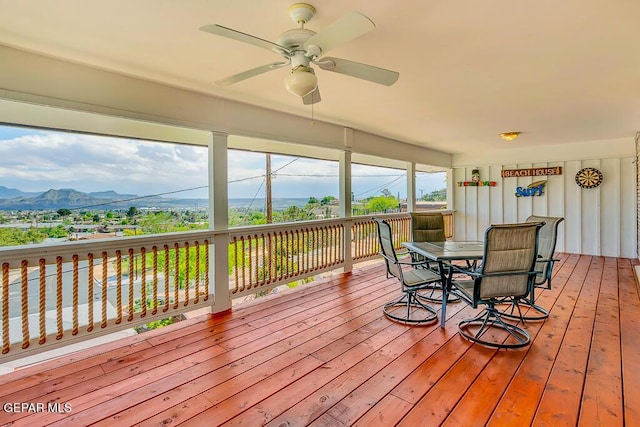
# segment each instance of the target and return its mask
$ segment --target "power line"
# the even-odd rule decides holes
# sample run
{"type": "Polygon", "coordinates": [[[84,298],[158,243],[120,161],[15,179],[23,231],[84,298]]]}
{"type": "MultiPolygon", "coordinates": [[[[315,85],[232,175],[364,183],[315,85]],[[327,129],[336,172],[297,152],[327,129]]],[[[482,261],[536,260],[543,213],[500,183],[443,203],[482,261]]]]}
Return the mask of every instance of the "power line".
{"type": "Polygon", "coordinates": [[[379,190],[391,185],[392,184],[404,177],[404,175],[398,175],[397,178],[389,182],[373,188],[369,190],[367,190],[356,195],[353,197],[357,197],[368,193],[371,192],[379,190]]]}

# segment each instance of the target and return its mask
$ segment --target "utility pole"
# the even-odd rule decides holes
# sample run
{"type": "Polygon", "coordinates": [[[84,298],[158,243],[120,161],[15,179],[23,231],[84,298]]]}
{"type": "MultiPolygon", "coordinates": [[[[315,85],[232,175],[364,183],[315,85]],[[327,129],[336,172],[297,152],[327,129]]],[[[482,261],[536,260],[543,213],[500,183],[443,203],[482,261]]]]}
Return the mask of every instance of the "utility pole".
{"type": "Polygon", "coordinates": [[[266,221],[268,225],[272,223],[272,204],[271,181],[271,173],[272,175],[271,166],[271,157],[270,153],[266,153],[266,196],[265,194],[266,200],[266,221]]]}

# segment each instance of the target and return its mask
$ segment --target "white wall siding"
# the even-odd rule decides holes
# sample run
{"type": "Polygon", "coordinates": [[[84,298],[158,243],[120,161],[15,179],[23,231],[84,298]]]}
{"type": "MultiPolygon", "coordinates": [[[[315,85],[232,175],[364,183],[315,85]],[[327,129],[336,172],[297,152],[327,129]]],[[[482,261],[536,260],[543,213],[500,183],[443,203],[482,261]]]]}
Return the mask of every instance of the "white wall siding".
{"type": "MultiPolygon", "coordinates": [[[[455,187],[453,205],[456,211],[454,236],[455,240],[479,240],[483,238],[485,229],[491,224],[502,223],[523,222],[529,215],[554,216],[565,217],[565,222],[560,223],[557,250],[563,252],[622,257],[636,257],[636,171],[633,157],[558,161],[479,166],[482,180],[497,181],[496,187],[455,187]],[[535,177],[501,178],[501,170],[552,167],[563,167],[563,175],[535,177]],[[575,174],[585,166],[600,169],[604,176],[603,183],[596,189],[581,189],[575,182],[575,174]],[[516,197],[516,187],[525,187],[533,182],[546,179],[547,183],[542,196],[516,197]]],[[[454,166],[453,178],[455,182],[469,180],[473,169],[478,166],[454,166]]]]}
{"type": "Polygon", "coordinates": [[[636,175],[636,169],[637,165],[633,157],[628,159],[621,159],[620,164],[620,228],[621,234],[619,237],[619,256],[630,257],[638,257],[637,241],[635,237],[637,234],[637,206],[638,206],[636,181],[632,177],[636,175]]]}

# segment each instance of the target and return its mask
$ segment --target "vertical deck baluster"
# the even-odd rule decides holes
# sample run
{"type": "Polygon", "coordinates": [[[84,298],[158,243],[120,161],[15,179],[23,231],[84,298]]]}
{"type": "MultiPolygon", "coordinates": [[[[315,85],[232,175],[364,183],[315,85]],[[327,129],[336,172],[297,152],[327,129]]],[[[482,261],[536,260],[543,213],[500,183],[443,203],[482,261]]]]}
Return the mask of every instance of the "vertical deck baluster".
{"type": "Polygon", "coordinates": [[[334,243],[335,251],[335,263],[338,264],[342,262],[342,257],[343,237],[342,235],[343,225],[338,223],[335,227],[335,239],[334,243]]]}
{"type": "Polygon", "coordinates": [[[142,310],[141,317],[145,317],[147,313],[147,295],[146,290],[147,292],[146,285],[146,248],[141,246],[141,255],[140,253],[141,264],[140,268],[141,272],[141,283],[140,287],[141,299],[141,308],[142,310]]]}
{"type": "Polygon", "coordinates": [[[21,262],[21,306],[22,328],[22,348],[25,349],[29,347],[30,336],[29,327],[28,316],[29,312],[28,303],[28,263],[26,259],[21,262]]]}
{"type": "Polygon", "coordinates": [[[178,242],[174,244],[174,301],[173,308],[176,309],[179,307],[179,267],[180,263],[179,254],[180,251],[178,242]]]}
{"type": "Polygon", "coordinates": [[[122,254],[121,250],[116,250],[116,272],[117,290],[116,288],[117,313],[116,324],[121,324],[123,315],[122,310],[122,254]]]}
{"type": "Polygon", "coordinates": [[[261,286],[264,286],[266,282],[267,275],[266,270],[267,265],[266,260],[266,242],[264,233],[261,233],[262,259],[260,265],[262,266],[261,270],[262,274],[262,279],[260,282],[261,286]]]}
{"type": "Polygon", "coordinates": [[[300,229],[296,229],[296,264],[298,275],[299,273],[304,271],[302,259],[302,234],[300,229]]]}
{"type": "Polygon", "coordinates": [[[210,293],[209,270],[210,261],[209,254],[209,243],[208,239],[205,239],[205,244],[204,248],[205,252],[205,277],[204,275],[205,283],[205,292],[204,301],[208,301],[210,293]]]}
{"type": "Polygon", "coordinates": [[[286,277],[289,278],[293,276],[293,238],[294,236],[292,231],[286,229],[285,234],[287,243],[286,246],[287,249],[286,252],[287,272],[286,277]]]}
{"type": "Polygon", "coordinates": [[[152,315],[157,314],[158,310],[158,249],[156,245],[152,246],[153,258],[153,304],[152,315]]]}
{"type": "Polygon", "coordinates": [[[195,295],[194,304],[197,304],[199,302],[200,294],[200,245],[198,241],[195,241],[195,295]]]}
{"type": "Polygon", "coordinates": [[[274,275],[273,273],[274,263],[273,264],[274,256],[274,251],[272,239],[272,234],[271,232],[267,232],[268,248],[269,246],[268,253],[268,278],[267,283],[271,283],[273,279],[274,275]]]}
{"type": "Polygon", "coordinates": [[[39,261],[39,328],[40,332],[39,343],[41,345],[46,343],[46,275],[46,261],[44,258],[40,258],[39,261]]]}
{"type": "Polygon", "coordinates": [[[339,258],[339,262],[343,262],[344,260],[345,246],[345,229],[344,225],[340,224],[338,239],[339,245],[338,244],[339,249],[338,258],[339,258]]]}
{"type": "Polygon", "coordinates": [[[308,248],[309,256],[309,260],[307,268],[307,272],[309,272],[313,271],[315,252],[314,231],[314,227],[313,227],[308,230],[309,247],[308,248]]]}
{"type": "Polygon", "coordinates": [[[359,242],[359,230],[358,223],[354,222],[351,227],[352,231],[352,235],[353,243],[352,242],[353,250],[353,256],[355,260],[359,259],[360,255],[359,242]]]}
{"type": "Polygon", "coordinates": [[[94,318],[94,299],[93,295],[94,291],[94,257],[93,253],[88,253],[88,268],[87,291],[88,313],[87,332],[91,332],[93,330],[94,318]]]}
{"type": "Polygon", "coordinates": [[[281,280],[283,277],[283,261],[282,259],[284,250],[283,249],[283,243],[282,232],[280,231],[275,234],[276,238],[276,251],[277,255],[276,268],[276,280],[281,280]]]}
{"type": "Polygon", "coordinates": [[[301,255],[303,270],[306,274],[308,271],[308,265],[309,261],[308,254],[308,228],[301,229],[301,251],[302,251],[301,255]]]}
{"type": "Polygon", "coordinates": [[[57,332],[56,339],[58,340],[62,338],[63,336],[62,301],[63,279],[63,270],[62,268],[63,260],[61,256],[57,256],[56,259],[56,312],[57,332]]]}
{"type": "Polygon", "coordinates": [[[101,328],[107,328],[107,297],[108,275],[108,261],[107,252],[103,251],[101,255],[102,257],[102,275],[101,298],[101,328]]]}
{"type": "Polygon", "coordinates": [[[235,286],[233,290],[231,291],[233,294],[238,293],[239,289],[239,279],[238,246],[238,242],[237,237],[234,236],[232,242],[233,246],[234,260],[234,269],[233,267],[234,272],[235,286]]]}
{"type": "Polygon", "coordinates": [[[256,287],[254,282],[253,271],[254,257],[253,253],[254,245],[254,241],[253,236],[249,235],[247,236],[248,242],[248,260],[249,258],[248,267],[248,284],[247,289],[251,289],[256,287]]]}
{"type": "Polygon", "coordinates": [[[169,310],[170,302],[170,250],[168,244],[163,244],[164,256],[164,303],[163,312],[167,312],[169,310]]]}
{"type": "Polygon", "coordinates": [[[328,228],[327,226],[323,226],[321,227],[322,233],[323,251],[322,249],[323,256],[322,263],[320,267],[321,268],[323,268],[327,266],[329,261],[329,251],[328,253],[329,245],[329,239],[328,228]]]}
{"type": "Polygon", "coordinates": [[[338,256],[338,248],[339,242],[338,238],[339,230],[339,226],[337,225],[333,225],[332,228],[332,242],[331,246],[332,254],[332,258],[331,265],[333,265],[337,264],[338,256]]]}
{"type": "Polygon", "coordinates": [[[9,320],[9,263],[3,263],[2,266],[2,339],[3,341],[2,354],[7,354],[10,350],[9,320]]]}
{"type": "Polygon", "coordinates": [[[190,268],[190,249],[189,242],[185,242],[184,253],[185,251],[185,290],[184,294],[185,296],[185,300],[182,306],[188,306],[190,302],[190,276],[189,272],[190,268]]]}
{"type": "Polygon", "coordinates": [[[244,236],[240,236],[241,248],[241,260],[242,258],[241,265],[241,275],[242,281],[239,290],[241,292],[245,290],[246,286],[246,278],[245,257],[246,250],[245,247],[245,240],[244,236]]]}
{"type": "Polygon", "coordinates": [[[134,273],[135,275],[134,266],[135,261],[134,256],[134,252],[132,248],[129,248],[128,252],[129,270],[128,268],[129,274],[128,301],[128,315],[127,320],[132,321],[134,317],[134,273]]]}
{"type": "Polygon", "coordinates": [[[72,258],[73,277],[72,290],[72,311],[73,315],[72,324],[72,335],[77,335],[79,330],[78,320],[79,290],[79,256],[75,253],[72,258]]]}

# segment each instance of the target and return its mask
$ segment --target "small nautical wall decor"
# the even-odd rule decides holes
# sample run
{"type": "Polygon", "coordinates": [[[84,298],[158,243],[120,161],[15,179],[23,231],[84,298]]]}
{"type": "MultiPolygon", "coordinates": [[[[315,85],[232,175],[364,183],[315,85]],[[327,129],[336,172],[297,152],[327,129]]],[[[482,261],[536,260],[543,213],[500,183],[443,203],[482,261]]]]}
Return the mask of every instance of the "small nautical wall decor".
{"type": "Polygon", "coordinates": [[[556,166],[557,167],[536,168],[522,169],[506,170],[502,170],[501,175],[503,178],[512,177],[531,177],[549,175],[562,175],[562,167],[556,166]]]}
{"type": "Polygon", "coordinates": [[[547,181],[543,180],[544,181],[537,181],[532,183],[527,186],[527,188],[519,187],[516,188],[516,194],[515,192],[516,197],[543,196],[543,191],[547,181]]]}
{"type": "Polygon", "coordinates": [[[477,186],[496,186],[496,181],[481,181],[480,176],[480,172],[478,168],[472,169],[472,174],[471,181],[461,181],[457,182],[458,187],[477,186]]]}

